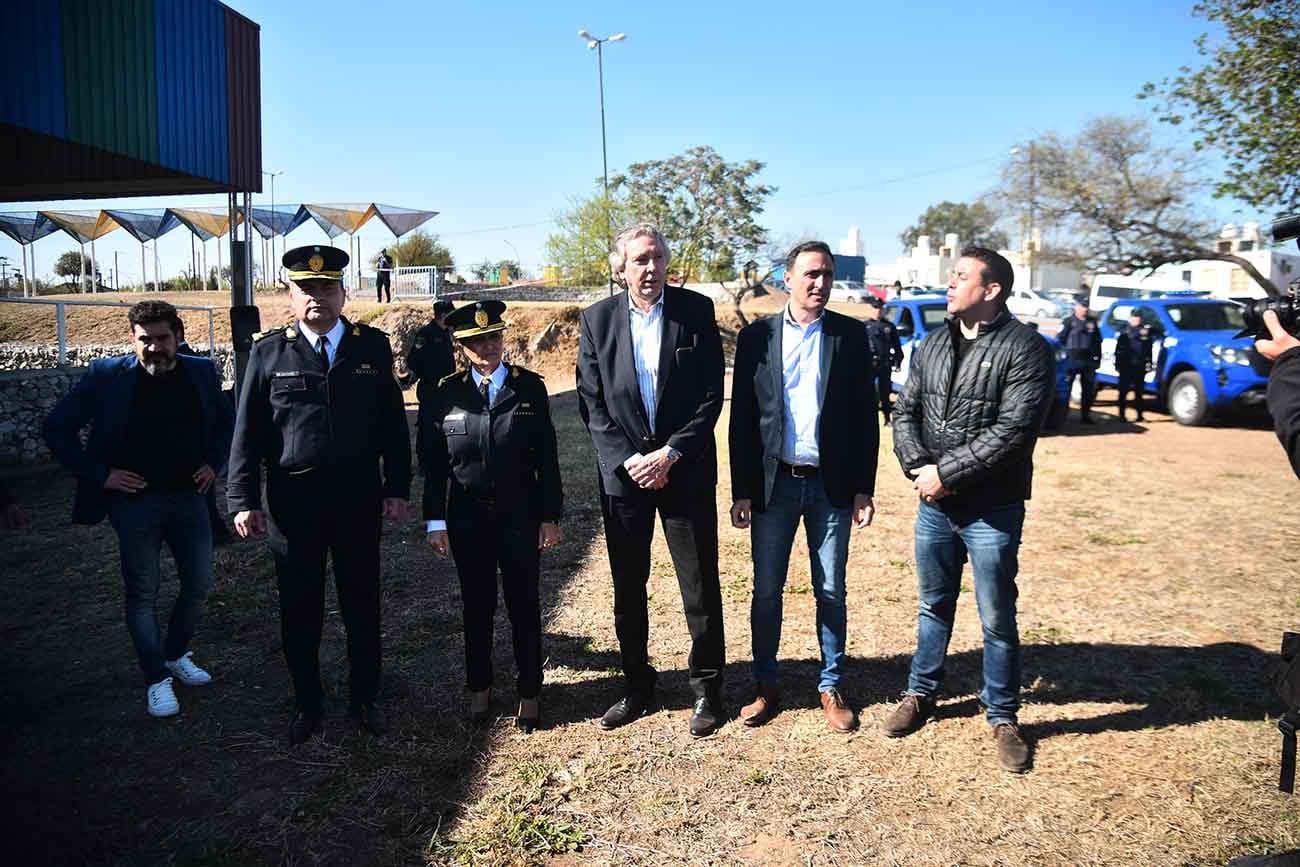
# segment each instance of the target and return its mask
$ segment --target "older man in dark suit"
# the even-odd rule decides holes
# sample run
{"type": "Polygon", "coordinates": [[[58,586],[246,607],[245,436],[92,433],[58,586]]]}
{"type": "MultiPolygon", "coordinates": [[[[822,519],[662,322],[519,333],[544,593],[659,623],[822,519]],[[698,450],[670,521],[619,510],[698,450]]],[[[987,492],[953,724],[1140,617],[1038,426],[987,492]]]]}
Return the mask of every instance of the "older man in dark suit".
{"type": "Polygon", "coordinates": [[[784,278],[790,299],[780,315],[754,322],[740,332],[737,345],[729,435],[733,495],[732,526],[751,529],[754,582],[751,617],[756,699],[740,711],[746,726],[763,725],[778,709],[777,656],[782,624],[782,597],[794,536],[802,519],[807,535],[822,666],[818,687],[822,709],[830,729],[844,734],[856,728],[856,716],[839,691],[846,648],[846,564],[851,525],[863,530],[874,516],[873,498],[878,456],[878,432],[866,340],[862,322],[825,309],[834,277],[834,260],[828,245],[814,241],[798,245],[788,254],[784,278]]]}
{"type": "Polygon", "coordinates": [[[603,517],[614,588],[615,623],[626,682],[626,694],[603,715],[601,726],[610,730],[638,719],[652,703],[657,675],[648,658],[647,586],[654,518],[659,515],[676,571],[692,643],[688,664],[695,700],[689,728],[695,738],[712,734],[721,723],[720,691],[725,650],[719,577],[716,504],[717,460],[714,430],[723,403],[723,355],[711,300],[700,294],[665,284],[670,253],[664,236],[652,225],[636,225],[619,233],[611,259],[612,272],[626,291],[589,307],[582,313],[577,378],[580,411],[597,451],[603,517]]]}

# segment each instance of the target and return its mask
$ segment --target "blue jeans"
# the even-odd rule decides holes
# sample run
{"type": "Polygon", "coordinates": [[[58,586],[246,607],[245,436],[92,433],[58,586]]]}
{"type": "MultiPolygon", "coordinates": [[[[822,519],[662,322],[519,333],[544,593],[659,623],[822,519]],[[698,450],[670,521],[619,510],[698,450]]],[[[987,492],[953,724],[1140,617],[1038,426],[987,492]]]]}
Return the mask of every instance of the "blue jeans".
{"type": "Polygon", "coordinates": [[[168,494],[112,494],[109,506],[109,519],[118,536],[125,589],[126,624],[137,653],[141,669],[148,684],[157,683],[169,675],[163,660],[177,660],[186,653],[212,582],[213,568],[211,528],[204,497],[195,492],[168,494]],[[157,608],[160,579],[161,545],[165,540],[176,563],[180,587],[163,642],[157,608]]]}
{"type": "Polygon", "coordinates": [[[1016,617],[1018,553],[1025,511],[1023,502],[965,514],[948,514],[921,501],[915,527],[915,555],[918,580],[919,609],[916,652],[913,658],[907,692],[934,699],[944,679],[944,661],[953,627],[963,565],[969,557],[972,566],[977,607],[983,630],[983,687],[979,695],[990,724],[1015,722],[1020,705],[1020,646],[1016,617]]]}
{"type": "Polygon", "coordinates": [[[758,683],[773,684],[777,676],[777,657],[782,625],[784,588],[794,536],[802,517],[810,555],[811,580],[816,602],[816,618],[822,661],[818,691],[838,690],[846,642],[846,598],[845,571],[852,518],[852,508],[836,508],[828,500],[821,477],[798,479],[779,469],[767,509],[752,516],[751,545],[755,573],[751,612],[753,674],[758,683]]]}

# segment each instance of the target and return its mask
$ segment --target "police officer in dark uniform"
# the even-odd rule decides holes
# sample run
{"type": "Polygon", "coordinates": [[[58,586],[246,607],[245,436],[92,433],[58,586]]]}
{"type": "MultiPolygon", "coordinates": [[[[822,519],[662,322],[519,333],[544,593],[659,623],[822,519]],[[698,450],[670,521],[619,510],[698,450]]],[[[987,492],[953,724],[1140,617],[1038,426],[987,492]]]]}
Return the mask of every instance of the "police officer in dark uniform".
{"type": "Polygon", "coordinates": [[[493,623],[497,597],[497,574],[500,569],[502,592],[511,623],[520,704],[516,724],[527,733],[539,725],[542,667],[539,580],[540,550],[561,542],[562,491],[555,431],[550,417],[546,387],[539,374],[502,362],[505,303],[490,300],[462,306],[447,318],[470,363],[470,370],[443,378],[432,401],[421,404],[419,449],[426,471],[423,509],[429,545],[441,556],[451,550],[459,576],[463,604],[467,685],[471,693],[471,717],[476,721],[486,720],[491,702],[493,623]]]}
{"type": "Polygon", "coordinates": [[[1091,413],[1095,390],[1095,375],[1101,359],[1101,335],[1097,320],[1089,315],[1089,306],[1087,298],[1079,297],[1076,301],[1073,315],[1065,318],[1056,337],[1067,352],[1067,366],[1069,385],[1072,390],[1077,375],[1081,386],[1081,424],[1094,424],[1091,413]]]}
{"type": "Polygon", "coordinates": [[[873,296],[867,299],[867,317],[864,323],[867,337],[868,352],[870,356],[867,376],[879,399],[879,406],[884,418],[884,425],[889,426],[892,407],[891,399],[892,393],[891,379],[892,371],[900,369],[903,358],[901,343],[896,326],[882,316],[883,301],[873,296]]]}
{"type": "Polygon", "coordinates": [[[382,734],[387,724],[376,703],[381,668],[379,539],[382,516],[399,522],[405,517],[410,483],[410,442],[401,393],[395,378],[388,338],[383,332],[341,317],[345,297],[341,279],[348,255],[332,247],[310,246],[289,250],[282,258],[290,280],[289,301],[297,322],[255,336],[240,396],[227,486],[228,504],[240,537],[269,535],[277,572],[284,651],[293,681],[297,710],[288,730],[291,745],[307,741],[320,727],[324,709],[318,654],[323,622],[326,552],[332,556],[339,604],[347,631],[351,712],[371,733],[382,734]],[[263,505],[260,476],[266,466],[266,501],[263,505]]]}
{"type": "Polygon", "coordinates": [[[1118,402],[1120,421],[1126,421],[1127,395],[1131,389],[1135,395],[1136,421],[1144,422],[1143,405],[1145,375],[1151,368],[1152,345],[1154,336],[1150,325],[1144,323],[1141,313],[1135,309],[1129,316],[1128,324],[1116,334],[1115,357],[1118,374],[1119,397],[1118,402]]]}
{"type": "Polygon", "coordinates": [[[440,299],[433,303],[433,321],[420,328],[414,336],[412,347],[407,357],[406,365],[409,377],[415,381],[418,401],[421,407],[431,401],[440,381],[456,370],[453,341],[446,323],[447,316],[455,309],[452,300],[440,299]]]}

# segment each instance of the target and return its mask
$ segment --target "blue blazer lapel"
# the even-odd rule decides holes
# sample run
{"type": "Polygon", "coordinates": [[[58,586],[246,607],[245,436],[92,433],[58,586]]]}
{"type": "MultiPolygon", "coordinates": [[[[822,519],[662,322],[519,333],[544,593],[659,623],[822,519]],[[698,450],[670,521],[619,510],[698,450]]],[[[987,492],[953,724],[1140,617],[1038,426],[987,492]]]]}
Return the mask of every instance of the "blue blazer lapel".
{"type": "Polygon", "coordinates": [[[682,323],[675,317],[676,307],[669,304],[669,286],[663,289],[662,325],[661,340],[656,387],[655,404],[657,408],[662,402],[666,385],[676,364],[675,355],[683,328],[682,323]]]}
{"type": "Polygon", "coordinates": [[[822,318],[822,333],[819,372],[819,384],[818,405],[823,407],[831,371],[832,360],[836,352],[839,337],[831,323],[831,317],[829,313],[824,311],[822,318]]]}
{"type": "Polygon", "coordinates": [[[611,327],[616,355],[615,362],[620,371],[620,379],[628,384],[628,391],[633,403],[636,416],[641,420],[644,434],[650,434],[650,427],[645,412],[637,376],[630,330],[629,293],[626,291],[619,296],[619,302],[615,307],[611,327]]]}
{"type": "Polygon", "coordinates": [[[132,354],[115,372],[108,389],[109,393],[103,406],[105,427],[102,437],[96,437],[100,444],[107,448],[112,448],[125,436],[135,388],[138,363],[138,359],[132,354]]]}

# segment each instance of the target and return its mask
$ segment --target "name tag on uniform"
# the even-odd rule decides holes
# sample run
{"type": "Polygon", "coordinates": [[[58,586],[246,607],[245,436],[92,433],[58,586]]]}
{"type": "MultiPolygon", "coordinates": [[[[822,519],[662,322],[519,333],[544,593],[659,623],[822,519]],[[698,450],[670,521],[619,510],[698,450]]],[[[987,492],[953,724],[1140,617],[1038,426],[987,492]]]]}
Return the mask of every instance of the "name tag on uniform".
{"type": "Polygon", "coordinates": [[[278,371],[272,373],[272,387],[274,391],[282,392],[291,391],[307,391],[306,377],[302,371],[278,371]]]}
{"type": "Polygon", "coordinates": [[[367,363],[360,363],[354,371],[354,375],[376,375],[379,371],[367,363]]]}

